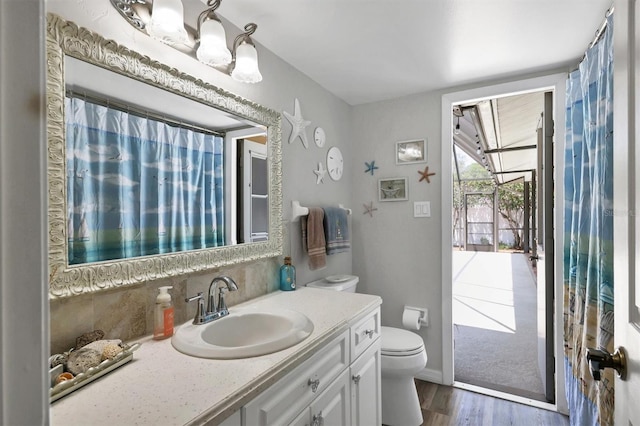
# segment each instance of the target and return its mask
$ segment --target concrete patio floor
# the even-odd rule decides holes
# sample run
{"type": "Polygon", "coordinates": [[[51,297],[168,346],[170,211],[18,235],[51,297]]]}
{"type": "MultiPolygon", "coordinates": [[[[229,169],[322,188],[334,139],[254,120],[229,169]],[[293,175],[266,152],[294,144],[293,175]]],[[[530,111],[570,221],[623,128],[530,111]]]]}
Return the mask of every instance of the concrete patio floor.
{"type": "Polygon", "coordinates": [[[453,250],[453,313],[455,348],[454,353],[455,380],[461,382],[537,400],[545,401],[538,365],[537,306],[535,277],[526,256],[521,253],[466,252],[453,250]]]}

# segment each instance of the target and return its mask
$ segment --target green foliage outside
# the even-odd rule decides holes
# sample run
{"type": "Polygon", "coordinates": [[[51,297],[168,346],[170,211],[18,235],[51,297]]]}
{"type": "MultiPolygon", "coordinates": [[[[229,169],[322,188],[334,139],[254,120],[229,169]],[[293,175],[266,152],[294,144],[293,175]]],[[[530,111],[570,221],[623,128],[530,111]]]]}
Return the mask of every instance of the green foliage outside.
{"type": "MultiPolygon", "coordinates": [[[[461,183],[454,179],[453,192],[453,223],[454,229],[458,228],[464,219],[464,193],[476,192],[493,193],[496,185],[484,167],[477,163],[472,163],[460,171],[461,183]]],[[[521,180],[498,186],[498,212],[508,223],[514,236],[514,244],[510,248],[518,250],[522,249],[522,232],[520,228],[524,217],[524,184],[521,180]]],[[[484,205],[491,207],[490,197],[468,197],[468,207],[480,207],[484,205]]]]}

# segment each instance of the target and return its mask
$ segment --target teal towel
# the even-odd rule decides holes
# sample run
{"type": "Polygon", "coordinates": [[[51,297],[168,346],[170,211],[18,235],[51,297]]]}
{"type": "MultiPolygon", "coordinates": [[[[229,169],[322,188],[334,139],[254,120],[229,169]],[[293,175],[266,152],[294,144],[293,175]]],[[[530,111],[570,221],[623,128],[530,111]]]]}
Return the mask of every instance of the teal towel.
{"type": "Polygon", "coordinates": [[[324,228],[327,252],[327,256],[338,253],[347,252],[350,250],[350,246],[349,229],[347,213],[346,209],[335,207],[324,207],[324,228]]]}

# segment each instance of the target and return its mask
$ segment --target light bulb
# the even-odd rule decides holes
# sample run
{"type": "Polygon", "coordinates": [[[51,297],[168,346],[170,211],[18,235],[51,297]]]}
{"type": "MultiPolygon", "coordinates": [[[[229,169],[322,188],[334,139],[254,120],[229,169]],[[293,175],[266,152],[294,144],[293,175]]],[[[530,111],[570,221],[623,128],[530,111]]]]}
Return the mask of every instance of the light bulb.
{"type": "Polygon", "coordinates": [[[196,53],[198,60],[208,65],[215,65],[224,66],[231,63],[232,57],[230,52],[226,44],[226,35],[223,27],[221,23],[214,19],[208,19],[202,23],[200,30],[200,43],[196,53]]]}
{"type": "Polygon", "coordinates": [[[235,80],[247,83],[256,83],[262,81],[262,76],[259,70],[258,65],[257,51],[253,45],[249,43],[241,43],[236,50],[236,59],[235,66],[230,76],[235,80]]]}
{"type": "Polygon", "coordinates": [[[151,19],[147,27],[147,31],[150,36],[164,43],[171,45],[185,43],[188,41],[188,36],[184,26],[184,11],[182,2],[179,0],[154,0],[153,5],[151,19]]]}

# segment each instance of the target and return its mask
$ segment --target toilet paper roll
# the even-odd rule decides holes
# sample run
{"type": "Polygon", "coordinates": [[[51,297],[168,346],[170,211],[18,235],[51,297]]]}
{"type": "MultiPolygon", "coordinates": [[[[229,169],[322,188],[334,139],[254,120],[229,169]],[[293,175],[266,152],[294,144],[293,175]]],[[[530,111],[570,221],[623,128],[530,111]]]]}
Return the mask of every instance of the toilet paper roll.
{"type": "Polygon", "coordinates": [[[420,312],[415,310],[411,310],[405,309],[402,316],[402,323],[404,328],[412,330],[420,330],[420,312]]]}

